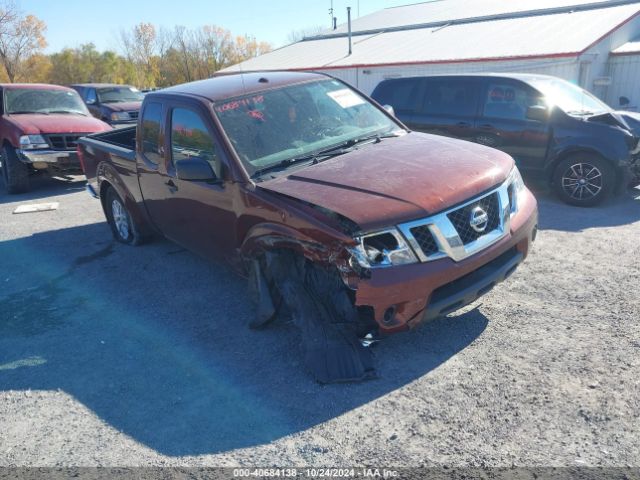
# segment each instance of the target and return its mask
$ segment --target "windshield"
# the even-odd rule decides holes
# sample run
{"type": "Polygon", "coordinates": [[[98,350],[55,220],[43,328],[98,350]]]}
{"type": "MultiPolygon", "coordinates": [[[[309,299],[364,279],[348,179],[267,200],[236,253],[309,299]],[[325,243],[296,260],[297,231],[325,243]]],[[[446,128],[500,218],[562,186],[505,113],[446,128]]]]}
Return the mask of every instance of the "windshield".
{"type": "Polygon", "coordinates": [[[102,103],[138,102],[143,101],[144,96],[136,87],[123,86],[121,87],[110,87],[97,89],[98,100],[102,103]]]}
{"type": "Polygon", "coordinates": [[[4,88],[4,99],[5,113],[9,114],[28,113],[40,113],[44,114],[57,113],[70,113],[88,115],[88,110],[77,93],[78,92],[58,89],[4,88]]]}
{"type": "Polygon", "coordinates": [[[267,91],[217,102],[214,106],[214,110],[237,153],[250,174],[281,162],[314,154],[345,142],[376,134],[385,135],[394,132],[405,133],[400,127],[365,98],[337,80],[321,80],[267,91]]]}
{"type": "Polygon", "coordinates": [[[538,90],[544,95],[549,106],[557,106],[566,113],[571,114],[594,114],[607,112],[611,111],[610,107],[585,90],[571,83],[561,79],[553,79],[539,78],[529,82],[532,86],[538,90]]]}

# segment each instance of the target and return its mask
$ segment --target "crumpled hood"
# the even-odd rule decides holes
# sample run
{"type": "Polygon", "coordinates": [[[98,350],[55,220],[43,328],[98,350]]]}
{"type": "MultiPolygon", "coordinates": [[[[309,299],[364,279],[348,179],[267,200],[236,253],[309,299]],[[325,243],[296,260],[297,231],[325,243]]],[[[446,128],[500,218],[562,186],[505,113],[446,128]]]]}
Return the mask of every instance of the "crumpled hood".
{"type": "Polygon", "coordinates": [[[336,212],[355,222],[365,231],[371,231],[427,216],[469,199],[505,181],[514,163],[510,156],[500,151],[469,142],[443,137],[413,132],[402,137],[386,139],[380,143],[364,145],[357,150],[258,184],[260,188],[298,199],[336,212]]]}
{"type": "Polygon", "coordinates": [[[12,123],[24,134],[28,135],[58,133],[93,133],[111,130],[111,127],[105,123],[93,117],[73,114],[14,114],[8,115],[4,118],[12,123]]]}
{"type": "Polygon", "coordinates": [[[117,103],[105,103],[101,105],[107,109],[115,112],[130,111],[139,111],[141,107],[142,102],[121,102],[117,103]]]}
{"type": "Polygon", "coordinates": [[[624,121],[628,127],[635,136],[640,137],[640,113],[636,112],[626,111],[616,111],[615,113],[622,117],[624,121]]]}

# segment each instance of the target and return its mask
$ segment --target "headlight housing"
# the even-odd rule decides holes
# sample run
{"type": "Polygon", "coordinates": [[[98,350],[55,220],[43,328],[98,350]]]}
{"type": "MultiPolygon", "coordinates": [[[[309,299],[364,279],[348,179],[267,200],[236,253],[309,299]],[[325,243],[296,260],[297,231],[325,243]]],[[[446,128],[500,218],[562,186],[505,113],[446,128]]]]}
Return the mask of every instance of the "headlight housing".
{"type": "Polygon", "coordinates": [[[112,112],[110,118],[114,121],[118,121],[129,120],[130,116],[128,112],[112,112]]]}
{"type": "Polygon", "coordinates": [[[360,267],[367,268],[379,268],[416,263],[418,260],[411,248],[399,231],[395,228],[391,228],[386,230],[357,237],[358,245],[350,250],[352,254],[352,260],[356,260],[360,267]]]}
{"type": "Polygon", "coordinates": [[[20,148],[24,150],[37,149],[48,148],[49,146],[47,142],[42,135],[22,135],[19,139],[20,148]]]}
{"type": "Polygon", "coordinates": [[[520,201],[526,189],[526,188],[521,175],[517,167],[514,167],[510,173],[507,181],[508,185],[508,193],[510,205],[511,214],[515,214],[518,210],[520,201]]]}

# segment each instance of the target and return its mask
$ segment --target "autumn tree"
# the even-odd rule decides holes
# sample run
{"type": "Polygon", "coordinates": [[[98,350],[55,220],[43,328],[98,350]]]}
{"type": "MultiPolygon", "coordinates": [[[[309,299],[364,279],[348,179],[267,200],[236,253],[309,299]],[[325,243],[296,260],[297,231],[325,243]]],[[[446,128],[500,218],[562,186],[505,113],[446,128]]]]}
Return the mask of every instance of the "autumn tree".
{"type": "Polygon", "coordinates": [[[137,85],[154,87],[159,76],[158,65],[159,58],[157,54],[158,40],[157,29],[153,24],[149,23],[141,22],[128,31],[126,30],[121,30],[120,35],[120,41],[125,53],[126,58],[136,66],[137,85]]]}
{"type": "Polygon", "coordinates": [[[44,35],[47,26],[44,22],[33,15],[29,15],[23,16],[17,13],[12,21],[7,24],[5,32],[0,32],[0,59],[5,69],[10,82],[14,82],[17,76],[23,72],[25,61],[45,48],[47,44],[44,35]]]}

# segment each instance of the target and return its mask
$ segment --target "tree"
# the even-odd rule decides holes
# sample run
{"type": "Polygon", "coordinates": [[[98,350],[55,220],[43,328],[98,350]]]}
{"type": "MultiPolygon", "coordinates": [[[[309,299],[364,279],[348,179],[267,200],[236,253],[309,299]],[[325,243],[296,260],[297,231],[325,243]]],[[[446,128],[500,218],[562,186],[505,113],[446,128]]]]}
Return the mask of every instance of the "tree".
{"type": "Polygon", "coordinates": [[[158,37],[156,27],[150,23],[141,22],[133,27],[130,31],[121,30],[120,35],[121,44],[124,49],[127,60],[131,61],[136,65],[137,79],[136,84],[142,86],[155,87],[159,77],[157,49],[158,43],[158,37]]]}
{"type": "Polygon", "coordinates": [[[10,82],[14,82],[16,78],[21,72],[24,62],[33,55],[38,53],[47,46],[44,34],[46,30],[46,25],[43,21],[32,15],[21,16],[17,15],[10,23],[6,25],[7,29],[4,33],[0,32],[0,59],[5,69],[10,82]]]}
{"type": "Polygon", "coordinates": [[[303,29],[290,31],[286,39],[292,44],[296,43],[306,38],[313,37],[322,34],[325,30],[324,26],[316,25],[317,26],[308,27],[303,29]]]}

